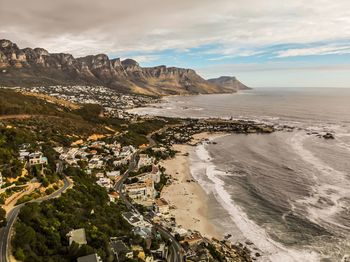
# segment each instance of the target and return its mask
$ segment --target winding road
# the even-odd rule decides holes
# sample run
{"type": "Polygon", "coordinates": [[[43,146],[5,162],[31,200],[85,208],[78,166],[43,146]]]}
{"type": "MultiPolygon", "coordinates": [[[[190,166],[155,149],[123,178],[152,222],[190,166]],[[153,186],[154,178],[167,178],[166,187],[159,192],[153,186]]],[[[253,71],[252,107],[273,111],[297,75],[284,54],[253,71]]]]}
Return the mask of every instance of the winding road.
{"type": "Polygon", "coordinates": [[[7,225],[4,227],[0,229],[0,261],[3,262],[9,262],[9,249],[8,249],[11,238],[11,230],[16,220],[21,208],[28,203],[38,203],[51,199],[58,197],[68,188],[72,185],[71,181],[65,177],[64,180],[64,184],[61,188],[49,195],[35,200],[30,201],[26,203],[20,204],[14,207],[7,215],[7,225]]]}

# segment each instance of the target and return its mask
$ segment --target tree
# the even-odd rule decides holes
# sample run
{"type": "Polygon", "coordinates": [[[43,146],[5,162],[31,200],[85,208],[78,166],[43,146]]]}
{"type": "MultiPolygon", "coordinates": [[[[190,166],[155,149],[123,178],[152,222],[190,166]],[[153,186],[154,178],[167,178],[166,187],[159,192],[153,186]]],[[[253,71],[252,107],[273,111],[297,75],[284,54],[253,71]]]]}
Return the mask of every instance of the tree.
{"type": "Polygon", "coordinates": [[[6,211],[2,208],[0,206],[0,227],[2,227],[6,225],[6,211]]]}
{"type": "Polygon", "coordinates": [[[24,252],[22,248],[17,248],[17,249],[15,253],[15,258],[18,260],[23,261],[25,260],[25,256],[24,252]]]}

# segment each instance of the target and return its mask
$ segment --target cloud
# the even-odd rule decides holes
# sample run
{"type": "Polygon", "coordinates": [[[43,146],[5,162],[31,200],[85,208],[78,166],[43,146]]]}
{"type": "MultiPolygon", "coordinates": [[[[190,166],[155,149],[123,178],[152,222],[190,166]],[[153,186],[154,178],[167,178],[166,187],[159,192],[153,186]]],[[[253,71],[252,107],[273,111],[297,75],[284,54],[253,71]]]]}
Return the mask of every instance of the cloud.
{"type": "Polygon", "coordinates": [[[304,48],[296,48],[284,50],[276,52],[277,56],[278,57],[282,58],[283,57],[306,56],[315,55],[326,55],[335,54],[339,55],[344,54],[349,54],[350,52],[350,44],[344,45],[336,45],[333,44],[329,45],[323,45],[314,47],[304,48]]]}
{"type": "MultiPolygon", "coordinates": [[[[162,0],[131,0],[127,1],[115,0],[94,1],[90,0],[62,0],[58,1],[38,0],[25,1],[21,0],[0,0],[0,10],[1,38],[7,38],[16,42],[22,47],[31,46],[41,46],[53,52],[69,52],[77,56],[100,52],[122,56],[128,53],[137,51],[145,55],[155,53],[163,50],[174,49],[183,52],[187,50],[205,45],[215,45],[220,47],[213,50],[213,54],[220,56],[254,55],[263,48],[274,45],[293,43],[298,44],[305,44],[313,42],[336,42],[350,39],[350,1],[346,0],[288,0],[284,1],[276,0],[220,0],[216,1],[208,0],[179,0],[170,2],[162,0]]],[[[277,54],[281,57],[296,55],[317,50],[291,50],[277,54]]]]}
{"type": "Polygon", "coordinates": [[[314,71],[321,72],[335,72],[337,71],[350,72],[350,64],[329,65],[325,64],[314,64],[306,62],[303,63],[299,62],[294,63],[288,62],[268,62],[263,64],[257,63],[244,63],[246,64],[238,63],[223,64],[217,65],[213,65],[201,67],[196,68],[197,72],[207,78],[216,77],[223,75],[231,75],[245,73],[252,73],[273,72],[277,73],[288,72],[300,72],[298,73],[314,71]]]}
{"type": "Polygon", "coordinates": [[[126,58],[129,58],[133,59],[140,63],[147,63],[155,61],[156,61],[161,57],[158,55],[132,55],[126,58]]]}

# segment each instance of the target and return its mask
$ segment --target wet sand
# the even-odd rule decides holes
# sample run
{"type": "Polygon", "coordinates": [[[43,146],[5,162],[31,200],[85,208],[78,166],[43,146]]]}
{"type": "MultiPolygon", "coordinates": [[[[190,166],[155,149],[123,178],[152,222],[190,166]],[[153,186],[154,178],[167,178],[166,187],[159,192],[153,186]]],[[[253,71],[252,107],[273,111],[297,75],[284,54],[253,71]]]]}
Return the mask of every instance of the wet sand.
{"type": "MultiPolygon", "coordinates": [[[[174,181],[171,185],[164,188],[162,192],[162,197],[168,201],[171,206],[175,206],[169,212],[176,218],[177,224],[186,229],[197,230],[204,236],[211,238],[213,237],[221,239],[223,235],[217,227],[215,227],[210,219],[213,213],[209,210],[210,202],[210,198],[192,176],[190,170],[190,160],[188,154],[192,154],[195,147],[187,145],[173,145],[174,150],[179,151],[173,159],[166,160],[161,163],[166,169],[166,173],[172,176],[174,181]]],[[[202,133],[194,136],[193,142],[200,141],[213,135],[205,133],[202,133]]]]}

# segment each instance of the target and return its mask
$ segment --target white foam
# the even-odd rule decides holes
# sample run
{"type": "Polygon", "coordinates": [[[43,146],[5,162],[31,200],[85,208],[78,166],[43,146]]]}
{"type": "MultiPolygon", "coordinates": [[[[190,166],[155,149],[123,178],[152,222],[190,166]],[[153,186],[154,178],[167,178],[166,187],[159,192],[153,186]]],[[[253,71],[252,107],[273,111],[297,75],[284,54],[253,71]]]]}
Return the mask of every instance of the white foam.
{"type": "Polygon", "coordinates": [[[331,224],[339,228],[350,230],[350,228],[344,225],[339,224],[336,220],[336,214],[347,208],[346,203],[341,199],[350,198],[350,183],[345,173],[334,169],[318,158],[303,146],[304,140],[307,138],[303,132],[297,132],[289,141],[290,144],[295,151],[304,161],[312,166],[317,171],[312,173],[312,179],[314,180],[313,193],[312,195],[299,200],[297,202],[302,204],[307,207],[309,219],[318,224],[325,226],[331,224]],[[319,202],[320,199],[326,199],[334,204],[320,207],[319,202]]]}
{"type": "Polygon", "coordinates": [[[260,227],[251,220],[248,217],[244,212],[232,199],[229,193],[225,188],[224,181],[220,177],[225,176],[225,173],[216,169],[215,165],[213,165],[212,160],[204,145],[197,146],[195,151],[196,155],[200,161],[195,162],[191,167],[191,173],[207,193],[213,193],[219,203],[227,210],[230,215],[231,219],[246,238],[253,242],[264,254],[260,260],[261,261],[275,261],[296,262],[303,261],[308,262],[319,261],[319,256],[314,252],[306,250],[296,250],[287,248],[281,244],[274,241],[270,238],[264,229],[260,227]],[[201,172],[204,168],[205,172],[201,172]]]}

